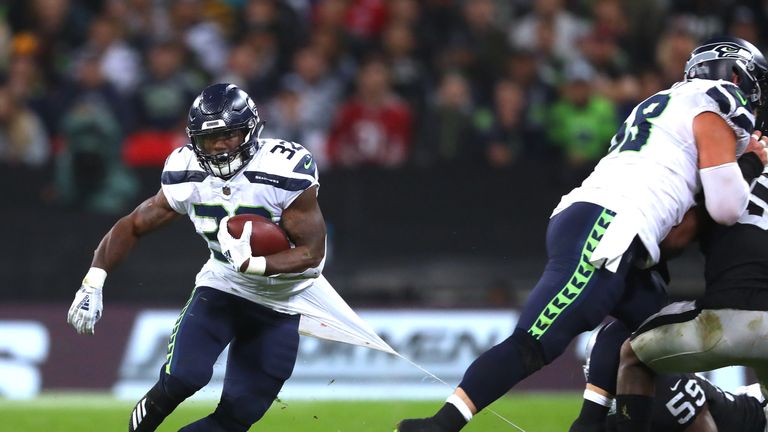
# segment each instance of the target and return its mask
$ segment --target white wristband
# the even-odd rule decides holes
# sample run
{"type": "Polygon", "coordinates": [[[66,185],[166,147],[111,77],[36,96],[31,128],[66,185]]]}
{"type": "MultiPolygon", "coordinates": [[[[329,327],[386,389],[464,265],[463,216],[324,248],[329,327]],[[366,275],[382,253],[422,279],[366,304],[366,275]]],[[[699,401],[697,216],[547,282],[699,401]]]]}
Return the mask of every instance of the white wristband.
{"type": "Polygon", "coordinates": [[[249,263],[244,273],[248,274],[257,275],[264,275],[266,268],[266,258],[262,256],[255,257],[251,256],[249,260],[249,263]]]}
{"type": "Polygon", "coordinates": [[[88,271],[82,282],[82,285],[86,285],[92,287],[100,289],[103,287],[105,280],[107,276],[107,272],[100,268],[95,267],[91,267],[88,271]]]}

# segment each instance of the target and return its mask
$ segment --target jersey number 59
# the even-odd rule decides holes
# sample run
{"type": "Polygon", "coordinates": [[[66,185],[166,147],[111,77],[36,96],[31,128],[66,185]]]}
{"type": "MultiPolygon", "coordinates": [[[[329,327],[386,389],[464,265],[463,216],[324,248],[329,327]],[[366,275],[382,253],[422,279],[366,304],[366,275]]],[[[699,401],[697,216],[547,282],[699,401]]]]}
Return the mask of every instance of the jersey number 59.
{"type": "Polygon", "coordinates": [[[672,397],[666,404],[667,409],[677,420],[679,424],[686,424],[696,413],[696,407],[702,407],[706,399],[706,396],[703,390],[695,380],[689,379],[683,388],[672,397]]]}

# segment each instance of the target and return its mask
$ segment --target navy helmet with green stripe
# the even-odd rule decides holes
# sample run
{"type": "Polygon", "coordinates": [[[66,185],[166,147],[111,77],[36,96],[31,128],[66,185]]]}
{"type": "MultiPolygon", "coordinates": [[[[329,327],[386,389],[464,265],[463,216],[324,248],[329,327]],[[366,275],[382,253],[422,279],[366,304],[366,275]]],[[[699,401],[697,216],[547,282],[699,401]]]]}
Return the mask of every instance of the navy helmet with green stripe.
{"type": "Polygon", "coordinates": [[[717,37],[707,41],[692,51],[691,56],[685,66],[685,79],[691,79],[696,78],[703,79],[731,81],[734,74],[738,76],[738,81],[737,85],[747,98],[753,108],[763,107],[768,101],[768,63],[763,55],[755,46],[743,39],[732,37],[717,37]]]}
{"type": "Polygon", "coordinates": [[[192,147],[202,168],[210,174],[226,179],[230,178],[242,169],[255,154],[259,135],[263,127],[264,123],[260,118],[254,102],[247,93],[233,84],[220,83],[207,86],[194,101],[189,111],[186,131],[192,142],[192,147]],[[201,144],[206,136],[212,136],[231,133],[238,130],[243,130],[244,140],[234,150],[227,152],[212,154],[207,153],[201,144]]]}

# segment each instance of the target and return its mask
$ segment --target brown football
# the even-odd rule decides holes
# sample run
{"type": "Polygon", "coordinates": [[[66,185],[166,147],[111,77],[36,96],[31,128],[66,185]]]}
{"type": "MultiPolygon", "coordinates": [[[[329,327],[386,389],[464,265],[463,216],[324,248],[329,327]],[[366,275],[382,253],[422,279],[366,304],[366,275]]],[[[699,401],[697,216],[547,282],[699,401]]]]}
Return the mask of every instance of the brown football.
{"type": "Polygon", "coordinates": [[[265,256],[286,250],[290,248],[290,243],[284,230],[269,219],[255,214],[240,214],[229,218],[227,225],[228,231],[233,237],[238,238],[242,235],[243,227],[246,222],[252,222],[252,230],[250,240],[251,248],[253,256],[265,256]]]}

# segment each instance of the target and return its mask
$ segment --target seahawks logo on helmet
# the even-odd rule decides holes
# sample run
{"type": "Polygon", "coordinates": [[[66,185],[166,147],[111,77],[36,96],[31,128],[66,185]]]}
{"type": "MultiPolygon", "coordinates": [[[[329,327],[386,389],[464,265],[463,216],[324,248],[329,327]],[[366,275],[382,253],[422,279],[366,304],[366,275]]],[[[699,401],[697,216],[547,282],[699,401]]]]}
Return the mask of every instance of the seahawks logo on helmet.
{"type": "Polygon", "coordinates": [[[768,100],[768,63],[763,55],[754,45],[740,38],[722,37],[711,39],[695,49],[685,66],[685,79],[703,79],[732,81],[734,74],[738,77],[737,85],[751,103],[753,108],[764,106],[768,100]]]}
{"type": "Polygon", "coordinates": [[[744,50],[740,47],[736,45],[722,44],[715,46],[714,51],[718,53],[718,57],[723,58],[750,58],[752,57],[751,53],[747,52],[741,52],[746,50],[744,50]]]}

